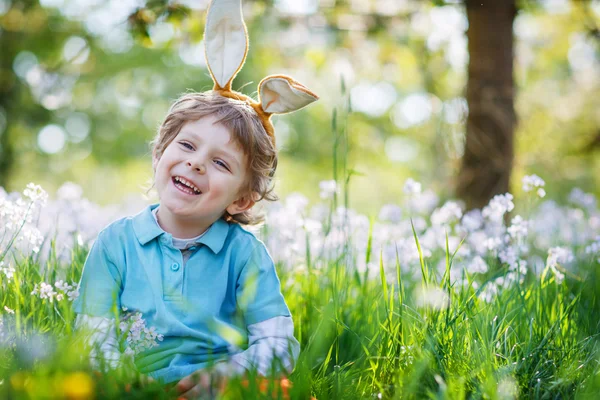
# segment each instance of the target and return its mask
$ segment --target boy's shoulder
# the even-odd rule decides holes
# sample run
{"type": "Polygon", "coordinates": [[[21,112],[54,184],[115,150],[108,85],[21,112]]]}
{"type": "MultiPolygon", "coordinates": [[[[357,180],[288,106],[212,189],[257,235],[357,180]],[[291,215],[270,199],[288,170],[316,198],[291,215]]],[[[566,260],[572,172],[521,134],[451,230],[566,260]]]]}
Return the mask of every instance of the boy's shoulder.
{"type": "Polygon", "coordinates": [[[252,232],[243,227],[239,224],[235,223],[228,223],[229,227],[228,239],[227,241],[230,246],[233,245],[233,246],[245,248],[251,251],[258,246],[259,247],[264,247],[264,243],[252,232]]]}
{"type": "Polygon", "coordinates": [[[137,214],[125,216],[119,218],[110,223],[101,230],[98,234],[98,238],[104,240],[109,238],[113,240],[117,238],[121,238],[129,236],[135,234],[134,221],[135,219],[140,217],[146,211],[146,207],[137,214]]]}

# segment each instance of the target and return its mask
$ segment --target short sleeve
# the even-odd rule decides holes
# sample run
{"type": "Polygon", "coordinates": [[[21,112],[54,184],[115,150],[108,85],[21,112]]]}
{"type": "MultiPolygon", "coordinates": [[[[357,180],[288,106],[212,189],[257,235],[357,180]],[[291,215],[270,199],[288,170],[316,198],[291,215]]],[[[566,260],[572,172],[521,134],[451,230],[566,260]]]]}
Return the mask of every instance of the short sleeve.
{"type": "Polygon", "coordinates": [[[76,313],[94,316],[109,317],[114,317],[114,306],[120,310],[120,294],[122,290],[122,280],[120,271],[112,260],[106,246],[99,236],[93,245],[89,253],[85,262],[80,282],[78,298],[74,301],[73,308],[76,313]]]}
{"type": "Polygon", "coordinates": [[[278,316],[291,316],[290,312],[285,302],[281,291],[279,279],[277,275],[273,261],[263,244],[260,241],[254,248],[250,256],[241,271],[236,288],[236,299],[239,307],[242,312],[247,325],[257,323],[278,316]]]}

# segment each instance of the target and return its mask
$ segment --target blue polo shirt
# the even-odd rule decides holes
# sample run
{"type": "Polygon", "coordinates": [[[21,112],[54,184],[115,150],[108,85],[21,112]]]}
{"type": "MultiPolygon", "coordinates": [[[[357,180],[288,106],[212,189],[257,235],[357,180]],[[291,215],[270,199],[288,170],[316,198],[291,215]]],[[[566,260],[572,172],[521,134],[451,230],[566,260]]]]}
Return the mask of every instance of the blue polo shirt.
{"type": "Polygon", "coordinates": [[[157,204],[148,207],[135,216],[117,220],[100,232],[87,257],[80,282],[80,295],[73,304],[76,313],[113,318],[124,307],[130,312],[141,312],[147,328],[154,327],[157,333],[164,335],[158,346],[135,354],[135,363],[140,371],[166,383],[176,381],[229,355],[229,347],[243,345],[246,337],[246,326],[278,316],[291,316],[280,290],[280,284],[272,259],[261,241],[237,224],[231,224],[221,219],[215,222],[198,241],[198,247],[193,249],[189,260],[184,264],[181,251],[173,246],[173,237],[159,226],[152,214],[157,204]]]}

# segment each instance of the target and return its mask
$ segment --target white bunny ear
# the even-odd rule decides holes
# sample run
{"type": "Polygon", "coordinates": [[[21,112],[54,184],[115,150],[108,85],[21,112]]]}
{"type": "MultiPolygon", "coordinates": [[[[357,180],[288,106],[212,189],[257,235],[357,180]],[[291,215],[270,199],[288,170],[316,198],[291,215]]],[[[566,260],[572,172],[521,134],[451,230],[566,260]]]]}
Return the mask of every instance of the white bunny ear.
{"type": "Polygon", "coordinates": [[[298,82],[287,76],[283,75],[275,75],[264,78],[259,85],[259,99],[262,108],[266,113],[273,114],[280,114],[292,112],[302,108],[307,105],[319,99],[319,97],[304,86],[298,82]]]}
{"type": "Polygon", "coordinates": [[[215,84],[215,89],[223,89],[230,90],[233,79],[244,63],[248,49],[248,41],[247,30],[243,20],[241,0],[212,0],[208,11],[205,32],[205,48],[207,63],[215,84]]]}

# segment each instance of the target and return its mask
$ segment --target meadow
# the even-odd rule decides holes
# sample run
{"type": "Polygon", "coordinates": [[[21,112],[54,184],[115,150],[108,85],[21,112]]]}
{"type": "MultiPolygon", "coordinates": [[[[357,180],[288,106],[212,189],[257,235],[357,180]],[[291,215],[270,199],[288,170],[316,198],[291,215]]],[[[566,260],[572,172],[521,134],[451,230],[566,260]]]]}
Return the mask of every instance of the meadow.
{"type": "MultiPolygon", "coordinates": [[[[600,1],[437,0],[423,1],[366,0],[336,1],[256,0],[242,2],[252,48],[233,88],[253,97],[257,82],[273,72],[292,75],[320,95],[322,100],[298,113],[275,120],[279,155],[276,188],[285,197],[264,207],[266,224],[250,228],[265,244],[276,264],[284,296],[292,313],[301,351],[294,373],[284,379],[262,379],[253,375],[228,382],[221,399],[600,399],[600,197],[599,64],[600,1]],[[472,181],[500,193],[478,210],[467,210],[468,198],[482,188],[459,191],[463,165],[478,152],[474,172],[502,172],[472,181]],[[493,64],[486,79],[478,73],[493,64]],[[484,143],[476,153],[469,143],[484,143]]],[[[136,369],[135,355],[161,343],[162,335],[133,310],[122,310],[116,330],[125,361],[118,368],[91,362],[89,345],[72,309],[86,257],[99,231],[116,219],[140,212],[151,200],[137,195],[150,176],[151,154],[148,145],[173,100],[189,90],[206,90],[214,85],[206,65],[203,35],[208,1],[0,0],[0,347],[0,399],[177,399],[172,387],[149,381],[136,369]]]]}
{"type": "MultiPolygon", "coordinates": [[[[332,181],[321,182],[321,202],[311,206],[305,197],[296,193],[265,208],[266,224],[253,230],[266,244],[277,265],[284,295],[294,317],[297,338],[303,347],[294,372],[287,381],[233,380],[220,398],[365,399],[439,399],[594,398],[600,387],[599,331],[600,212],[595,196],[574,188],[563,206],[545,198],[544,180],[532,174],[523,178],[523,195],[517,202],[510,193],[494,197],[484,209],[464,212],[461,203],[450,200],[442,203],[435,193],[410,178],[404,185],[404,198],[397,204],[385,205],[376,217],[369,218],[345,207],[344,186],[332,181]]],[[[0,313],[0,397],[8,399],[64,399],[176,398],[175,394],[155,382],[148,382],[136,371],[133,360],[114,370],[103,364],[100,371],[89,364],[89,349],[75,325],[71,301],[79,295],[78,283],[88,249],[98,231],[113,219],[139,211],[144,205],[133,200],[117,206],[102,207],[82,197],[81,187],[66,182],[51,199],[41,187],[31,184],[21,193],[7,193],[0,189],[0,313]]],[[[123,345],[132,353],[161,339],[150,327],[127,327],[121,331],[123,345]]]]}

